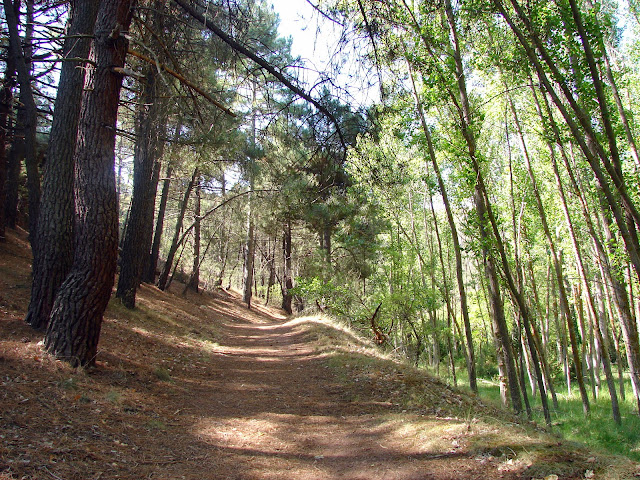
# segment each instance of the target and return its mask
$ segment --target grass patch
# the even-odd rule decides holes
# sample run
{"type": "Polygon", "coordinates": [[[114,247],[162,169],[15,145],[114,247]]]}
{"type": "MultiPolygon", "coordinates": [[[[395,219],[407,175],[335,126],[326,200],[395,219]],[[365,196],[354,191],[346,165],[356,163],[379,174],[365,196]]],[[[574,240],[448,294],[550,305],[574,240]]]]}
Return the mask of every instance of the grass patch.
{"type": "Polygon", "coordinates": [[[157,430],[164,431],[168,428],[167,427],[165,423],[159,420],[155,419],[150,419],[146,424],[147,429],[152,430],[157,430]]]}
{"type": "Polygon", "coordinates": [[[163,367],[156,367],[153,373],[156,378],[161,381],[168,382],[172,382],[171,372],[167,369],[163,367]]]}
{"type": "MultiPolygon", "coordinates": [[[[548,398],[552,422],[551,430],[568,440],[586,445],[599,452],[624,456],[636,461],[640,461],[640,416],[638,416],[630,383],[627,378],[626,401],[619,400],[622,421],[622,425],[616,425],[612,417],[610,398],[603,379],[599,395],[595,401],[589,393],[590,414],[585,418],[577,385],[568,394],[566,386],[559,384],[555,386],[559,405],[557,410],[553,409],[550,394],[548,398]]],[[[490,379],[478,379],[479,397],[484,401],[489,402],[497,406],[501,404],[498,380],[490,379]]],[[[532,409],[532,420],[541,425],[546,425],[538,392],[534,398],[529,387],[527,391],[532,409]]],[[[465,369],[458,369],[458,385],[468,390],[468,380],[465,369]]]]}
{"type": "Polygon", "coordinates": [[[119,392],[114,390],[110,390],[105,396],[106,400],[110,403],[114,404],[118,404],[120,403],[122,398],[122,394],[119,392]]]}

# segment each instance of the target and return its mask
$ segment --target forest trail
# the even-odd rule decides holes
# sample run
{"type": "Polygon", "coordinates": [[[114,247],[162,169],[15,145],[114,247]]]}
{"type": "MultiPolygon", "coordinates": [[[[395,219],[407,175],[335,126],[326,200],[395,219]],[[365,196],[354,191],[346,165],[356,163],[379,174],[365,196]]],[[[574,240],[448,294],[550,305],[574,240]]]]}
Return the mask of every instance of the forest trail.
{"type": "Polygon", "coordinates": [[[193,432],[199,441],[213,448],[211,459],[224,479],[388,479],[514,478],[500,461],[488,461],[489,456],[465,453],[462,446],[466,424],[449,419],[446,427],[400,410],[390,402],[373,401],[367,398],[367,392],[360,392],[361,398],[353,398],[354,392],[344,386],[299,323],[272,319],[254,314],[222,324],[224,334],[214,377],[207,387],[196,393],[184,408],[204,415],[197,432],[193,432]]]}
{"type": "Polygon", "coordinates": [[[0,250],[0,480],[35,479],[75,480],[106,479],[334,480],[561,479],[612,479],[635,478],[636,466],[624,460],[597,455],[528,426],[519,425],[510,417],[413,369],[380,355],[371,344],[334,324],[317,317],[289,320],[277,311],[258,306],[248,311],[234,294],[224,292],[182,295],[144,286],[139,293],[137,309],[130,312],[113,299],[105,317],[97,368],[85,371],[74,369],[42,352],[41,336],[23,323],[29,291],[28,245],[24,236],[12,237],[0,250]]]}

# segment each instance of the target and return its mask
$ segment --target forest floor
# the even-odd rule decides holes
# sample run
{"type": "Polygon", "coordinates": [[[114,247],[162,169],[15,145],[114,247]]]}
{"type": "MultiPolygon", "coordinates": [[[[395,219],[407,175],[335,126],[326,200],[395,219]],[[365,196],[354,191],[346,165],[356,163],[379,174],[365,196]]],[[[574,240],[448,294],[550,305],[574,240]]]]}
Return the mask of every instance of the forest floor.
{"type": "Polygon", "coordinates": [[[227,479],[257,480],[338,479],[436,480],[455,479],[628,479],[640,477],[640,466],[626,459],[599,454],[560,439],[531,424],[518,423],[511,415],[485,404],[391,358],[381,355],[371,344],[333,322],[317,317],[289,319],[276,310],[258,306],[248,311],[234,293],[223,292],[181,295],[182,285],[176,285],[175,294],[147,286],[141,289],[136,310],[128,311],[113,299],[105,317],[96,369],[74,369],[44,353],[40,335],[23,324],[29,293],[29,248],[24,232],[8,234],[8,242],[0,245],[0,480],[35,479],[69,480],[128,479],[227,479]]]}

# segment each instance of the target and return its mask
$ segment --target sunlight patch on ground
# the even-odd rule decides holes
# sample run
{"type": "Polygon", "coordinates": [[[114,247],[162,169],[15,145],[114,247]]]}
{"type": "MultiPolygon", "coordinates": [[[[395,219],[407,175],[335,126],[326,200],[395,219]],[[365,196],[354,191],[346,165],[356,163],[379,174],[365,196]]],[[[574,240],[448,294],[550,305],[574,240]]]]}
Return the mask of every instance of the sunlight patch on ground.
{"type": "Polygon", "coordinates": [[[195,433],[198,440],[209,444],[219,452],[239,455],[248,466],[264,473],[260,465],[268,462],[271,467],[272,478],[324,478],[334,478],[336,468],[347,478],[370,478],[371,472],[379,468],[393,468],[394,463],[403,459],[425,460],[456,456],[465,449],[467,427],[463,421],[454,423],[414,416],[409,420],[406,415],[389,415],[382,419],[373,415],[338,416],[326,415],[301,415],[264,413],[255,417],[233,418],[222,420],[203,420],[195,433]]]}

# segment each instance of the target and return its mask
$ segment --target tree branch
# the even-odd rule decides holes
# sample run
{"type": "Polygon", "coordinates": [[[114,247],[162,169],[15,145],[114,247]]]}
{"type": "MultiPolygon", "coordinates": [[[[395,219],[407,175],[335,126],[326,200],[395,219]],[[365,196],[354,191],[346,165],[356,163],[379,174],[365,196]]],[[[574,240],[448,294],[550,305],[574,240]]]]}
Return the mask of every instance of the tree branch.
{"type": "Polygon", "coordinates": [[[247,57],[272,75],[291,91],[314,106],[331,121],[335,127],[346,156],[347,144],[336,118],[327,108],[300,87],[296,85],[274,66],[234,39],[201,13],[189,2],[185,0],[172,0],[190,16],[204,25],[224,42],[236,51],[247,57]]]}
{"type": "Polygon", "coordinates": [[[205,98],[214,105],[232,117],[236,117],[236,115],[229,109],[214,99],[207,93],[180,74],[161,63],[129,48],[128,53],[133,56],[134,56],[163,70],[171,75],[179,81],[194,90],[205,98]]]}

